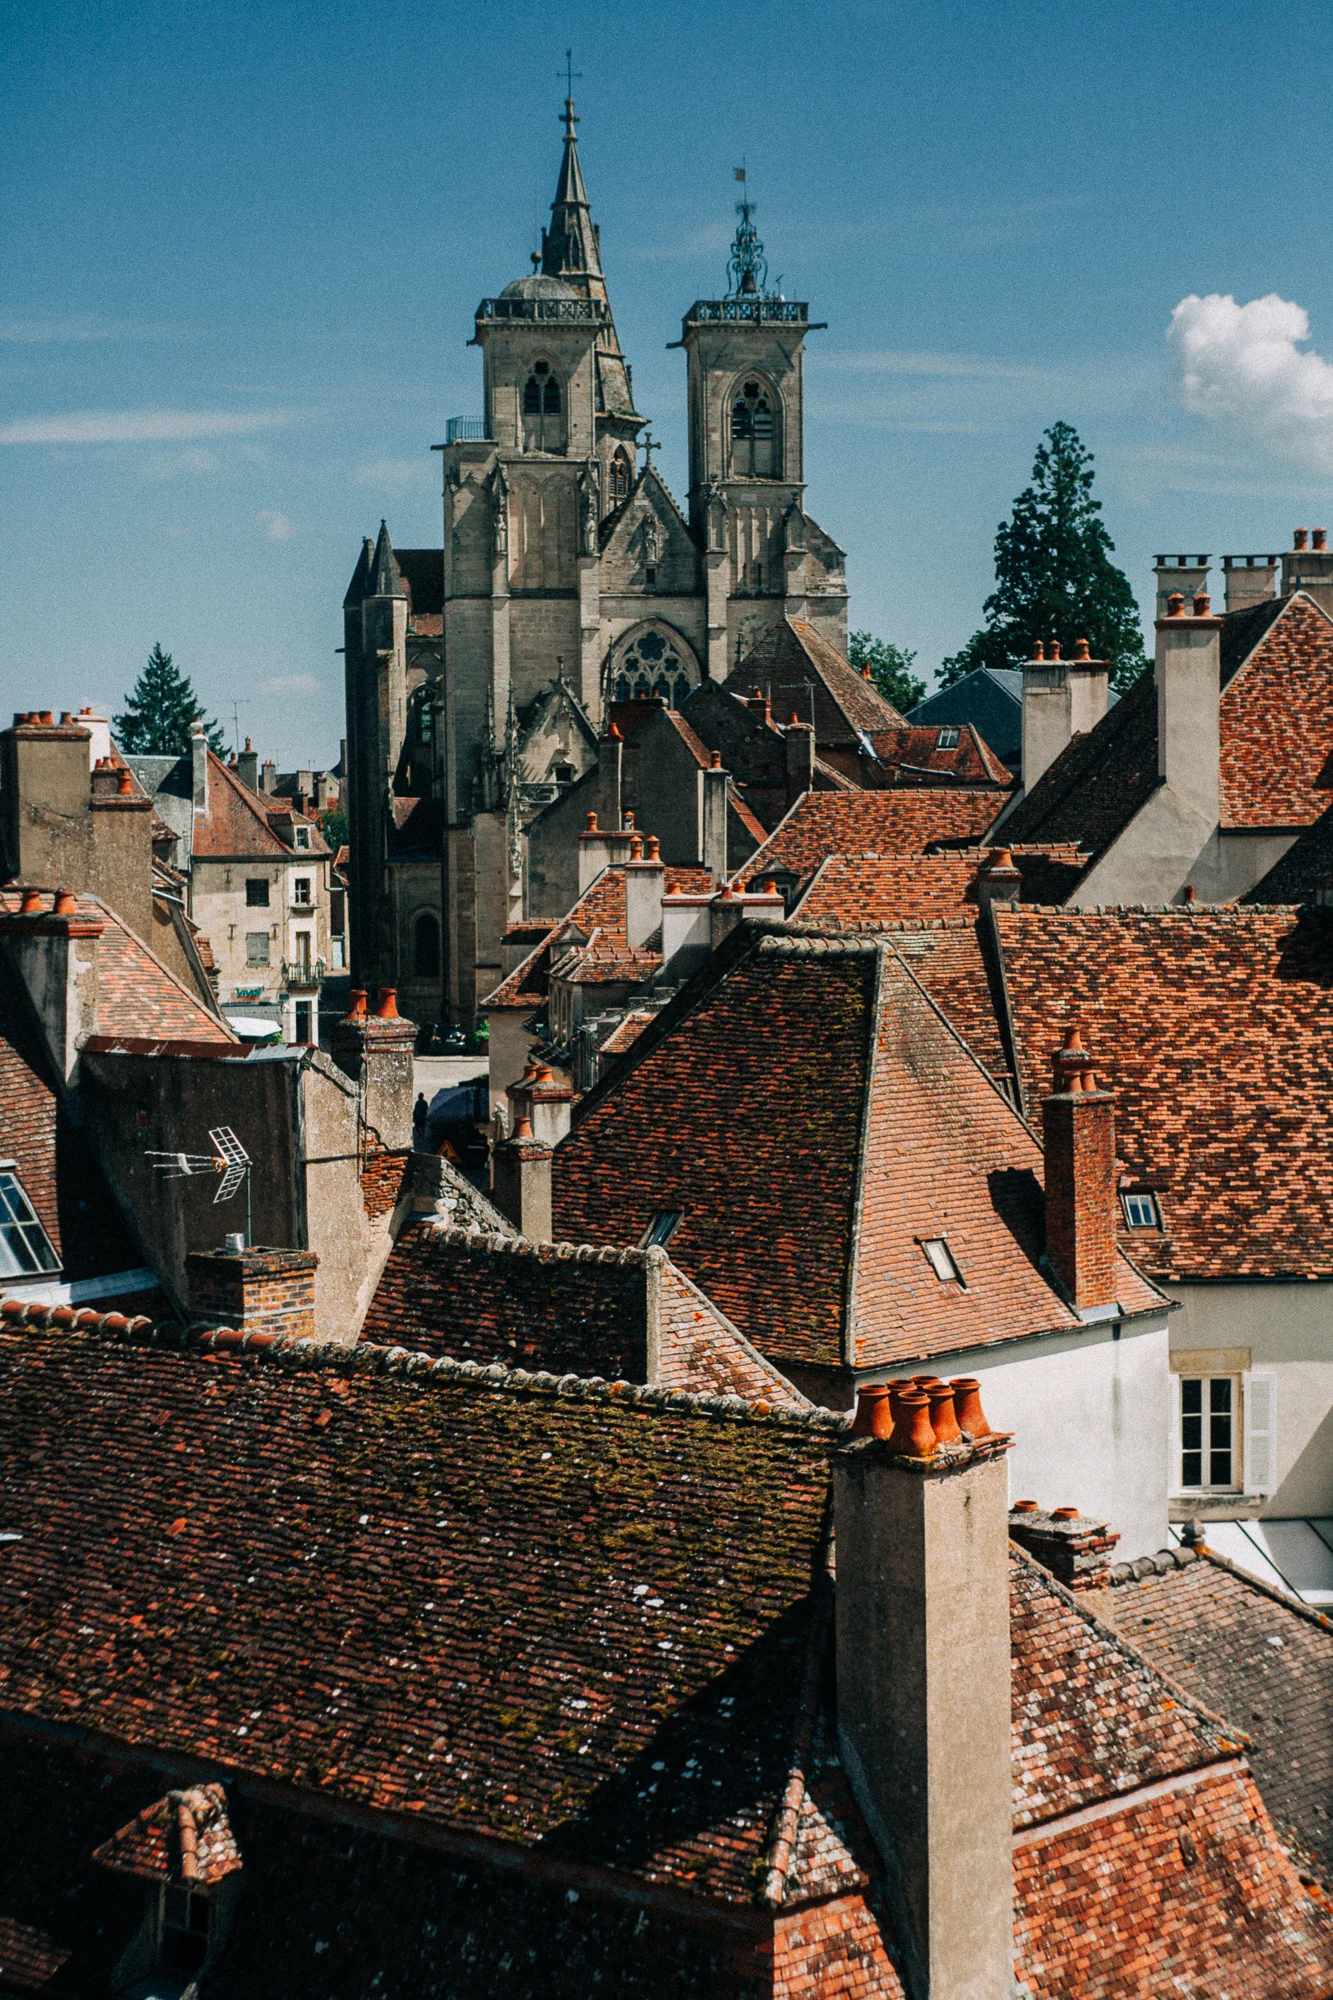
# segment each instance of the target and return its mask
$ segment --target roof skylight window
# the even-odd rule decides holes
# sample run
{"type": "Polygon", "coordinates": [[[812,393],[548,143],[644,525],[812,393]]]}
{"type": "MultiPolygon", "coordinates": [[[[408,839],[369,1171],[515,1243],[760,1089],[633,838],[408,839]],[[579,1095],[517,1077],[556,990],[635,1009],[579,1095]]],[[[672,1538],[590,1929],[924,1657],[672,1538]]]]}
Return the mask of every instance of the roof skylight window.
{"type": "Polygon", "coordinates": [[[37,1217],[17,1176],[14,1161],[0,1162],[0,1276],[27,1276],[56,1271],[60,1268],[59,1261],[43,1226],[37,1217]]]}
{"type": "Polygon", "coordinates": [[[942,1282],[957,1282],[960,1286],[964,1284],[961,1272],[945,1238],[920,1239],[922,1250],[936,1277],[942,1282]]]}
{"type": "Polygon", "coordinates": [[[639,1245],[642,1250],[652,1246],[665,1247],[677,1229],[683,1217],[683,1211],[665,1209],[656,1211],[639,1245]]]}
{"type": "Polygon", "coordinates": [[[1123,1193],[1121,1198],[1126,1224],[1130,1229],[1160,1229],[1161,1217],[1156,1195],[1150,1192],[1123,1193]]]}
{"type": "Polygon", "coordinates": [[[956,726],[948,726],[939,728],[937,739],[937,750],[948,750],[958,747],[960,739],[960,728],[956,726]]]}

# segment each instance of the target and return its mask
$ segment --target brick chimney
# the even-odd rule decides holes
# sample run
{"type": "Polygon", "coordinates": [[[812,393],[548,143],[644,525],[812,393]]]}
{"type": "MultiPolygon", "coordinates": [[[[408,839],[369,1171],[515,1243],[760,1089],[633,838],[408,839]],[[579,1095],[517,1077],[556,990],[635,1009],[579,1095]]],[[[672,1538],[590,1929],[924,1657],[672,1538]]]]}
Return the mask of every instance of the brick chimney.
{"type": "Polygon", "coordinates": [[[1311,531],[1296,529],[1293,535],[1293,548],[1282,557],[1282,590],[1285,595],[1302,588],[1325,610],[1333,616],[1333,552],[1328,549],[1327,531],[1321,527],[1311,531]]]}
{"type": "Polygon", "coordinates": [[[1111,1580],[1112,1554],[1121,1537],[1105,1523],[1082,1516],[1076,1507],[1061,1507],[1047,1513],[1034,1502],[1025,1500],[1014,1503],[1009,1514],[1009,1536],[1065,1586],[1077,1590],[1108,1588],[1111,1580]]]}
{"type": "Polygon", "coordinates": [[[549,1065],[542,1063],[532,1065],[522,1078],[508,1087],[507,1094],[511,1108],[511,1129],[515,1130],[525,1117],[529,1122],[534,1138],[541,1143],[553,1148],[566,1136],[570,1128],[574,1092],[568,1081],[559,1081],[549,1065]]]}
{"type": "Polygon", "coordinates": [[[495,1205],[511,1220],[518,1234],[530,1242],[552,1241],[552,1148],[534,1137],[529,1119],[521,1117],[513,1136],[494,1145],[491,1154],[492,1197],[495,1205]]]}
{"type": "Polygon", "coordinates": [[[1093,730],[1107,712],[1110,663],[1091,658],[1087,640],[1077,641],[1073,659],[1061,659],[1058,640],[1047,646],[1038,643],[1032,660],[1024,663],[1022,702],[1022,782],[1029,791],[1075,735],[1093,730]]]}
{"type": "Polygon", "coordinates": [[[1208,591],[1208,580],[1211,557],[1207,554],[1192,555],[1179,554],[1175,555],[1159,555],[1154,559],[1155,618],[1167,617],[1170,597],[1179,594],[1188,605],[1197,594],[1208,591]]]}
{"type": "Polygon", "coordinates": [[[722,767],[720,752],[712,751],[709,766],[701,772],[702,790],[702,865],[709,870],[718,884],[727,880],[728,864],[728,788],[731,775],[722,767]]]}
{"type": "Polygon", "coordinates": [[[661,922],[661,905],[665,883],[665,869],[656,837],[649,837],[646,847],[636,836],[624,869],[628,944],[631,950],[642,949],[659,929],[661,922]]]}
{"type": "Polygon", "coordinates": [[[799,798],[814,788],[815,744],[814,730],[810,724],[800,722],[794,713],[784,731],[786,762],[786,792],[788,809],[794,805],[799,798]]]}
{"type": "Polygon", "coordinates": [[[1220,822],[1220,618],[1212,616],[1209,596],[1201,592],[1190,601],[1175,593],[1168,601],[1167,614],[1156,622],[1156,680],[1159,774],[1181,804],[1199,815],[1208,838],[1220,822]]]}
{"type": "Polygon", "coordinates": [[[315,1275],[319,1259],[314,1252],[260,1247],[190,1252],[185,1259],[189,1312],[212,1327],[227,1326],[238,1331],[288,1335],[308,1339],[315,1338],[315,1275]]]}
{"type": "Polygon", "coordinates": [[[414,1066],[416,1025],[398,1014],[395,989],[381,989],[376,1010],[369,1011],[365,991],[353,990],[351,1011],[334,1029],[332,1054],[339,1067],[360,1086],[362,1115],[371,1149],[378,1147],[395,1152],[409,1149],[412,1141],[412,1112],[415,1099],[414,1066]]]}
{"type": "Polygon", "coordinates": [[[1116,1238],[1118,1217],[1113,1092],[1099,1088],[1077,1027],[1070,1029],[1062,1048],[1053,1054],[1053,1090],[1042,1101],[1045,1159],[1046,1258],[1054,1277],[1082,1319],[1095,1321],[1112,1315],[1116,1306],[1118,1267],[1116,1238]]]}
{"type": "Polygon", "coordinates": [[[902,1390],[892,1396],[892,1435],[887,1436],[882,1387],[860,1395],[856,1424],[832,1454],[837,1558],[836,1613],[837,1712],[840,1753],[862,1814],[883,1857],[896,1931],[904,1946],[906,1990],[938,2000],[1011,2000],[1013,1951],[1011,1713],[1006,1439],[985,1431],[973,1383],[963,1398],[978,1429],[954,1442],[937,1442],[934,1423],[949,1437],[948,1393],[902,1390]]]}
{"type": "Polygon", "coordinates": [[[1225,555],[1223,559],[1225,612],[1229,613],[1248,608],[1256,603],[1271,602],[1276,594],[1280,556],[1273,554],[1253,554],[1249,555],[1225,555]]]}

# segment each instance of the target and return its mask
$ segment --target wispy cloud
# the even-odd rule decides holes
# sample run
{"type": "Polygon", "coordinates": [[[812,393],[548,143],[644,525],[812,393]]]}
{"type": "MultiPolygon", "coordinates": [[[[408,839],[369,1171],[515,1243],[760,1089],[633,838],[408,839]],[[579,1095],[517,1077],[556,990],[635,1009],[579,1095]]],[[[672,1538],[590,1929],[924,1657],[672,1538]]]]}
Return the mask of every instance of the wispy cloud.
{"type": "Polygon", "coordinates": [[[381,458],[362,464],[355,469],[353,477],[358,484],[382,489],[399,491],[414,487],[437,485],[439,476],[435,463],[424,455],[411,458],[381,458]]]}
{"type": "Polygon", "coordinates": [[[1166,334],[1180,400],[1187,410],[1276,458],[1320,472],[1333,470],[1333,365],[1315,351],[1301,351],[1310,338],[1309,314],[1301,305],[1271,293],[1240,306],[1232,295],[1186,296],[1174,310],[1166,334]]]}
{"type": "Polygon", "coordinates": [[[265,509],[258,512],[257,519],[263,526],[267,538],[276,541],[284,541],[292,538],[295,531],[292,521],[285,513],[274,509],[265,509]]]}
{"type": "Polygon", "coordinates": [[[170,329],[148,323],[109,320],[91,316],[56,316],[47,318],[0,318],[0,343],[37,344],[101,341],[134,341],[153,340],[173,337],[170,329]]]}
{"type": "Polygon", "coordinates": [[[308,674],[295,674],[272,677],[258,684],[261,692],[276,694],[313,694],[320,691],[322,684],[318,677],[308,674]]]}
{"type": "Polygon", "coordinates": [[[243,435],[279,427],[290,421],[285,413],[272,411],[237,412],[154,410],[131,411],[85,411],[56,416],[21,419],[0,425],[0,444],[72,445],[179,442],[205,438],[243,435]]]}

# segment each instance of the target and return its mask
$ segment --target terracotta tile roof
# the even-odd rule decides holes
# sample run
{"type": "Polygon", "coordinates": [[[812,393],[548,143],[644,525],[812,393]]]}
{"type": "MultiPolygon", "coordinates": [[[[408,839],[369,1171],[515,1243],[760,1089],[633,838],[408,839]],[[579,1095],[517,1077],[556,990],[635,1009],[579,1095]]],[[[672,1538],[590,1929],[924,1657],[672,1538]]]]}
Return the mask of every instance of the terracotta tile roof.
{"type": "Polygon", "coordinates": [[[1008,1090],[1011,1076],[1008,1054],[1000,1033],[1001,1010],[993,994],[992,973],[982,949],[978,921],[969,918],[888,927],[894,948],[983,1067],[1008,1090]]]}
{"type": "Polygon", "coordinates": [[[746,1401],[794,1410],[808,1407],[807,1401],[778,1370],[759,1354],[725,1316],[686,1275],[668,1261],[661,1273],[661,1354],[658,1378],[664,1387],[679,1392],[740,1397],[746,1401]]]}
{"type": "MultiPolygon", "coordinates": [[[[827,928],[868,929],[905,921],[958,918],[977,908],[977,872],[995,850],[974,848],[931,855],[890,853],[830,854],[821,864],[791,912],[791,920],[827,928]]],[[[1045,850],[1019,849],[1012,857],[1023,878],[1019,899],[1025,902],[1060,903],[1073,887],[1087,858],[1070,847],[1052,856],[1045,850]]]]}
{"type": "MultiPolygon", "coordinates": [[[[1308,826],[1327,809],[1333,784],[1333,622],[1309,597],[1300,593],[1225,616],[1221,633],[1220,766],[1222,827],[1308,826]]],[[[1005,822],[1005,833],[1020,842],[1074,838],[1099,855],[1134,816],[1158,784],[1156,684],[1148,672],[1092,732],[1074,738],[1005,822]]]]}
{"type": "MultiPolygon", "coordinates": [[[[144,1034],[230,1043],[238,1040],[229,1027],[199,1001],[108,906],[92,895],[80,894],[74,898],[78,917],[98,921],[105,926],[98,940],[98,971],[96,991],[96,1032],[103,1035],[144,1034]]],[[[23,899],[19,891],[0,890],[0,917],[17,915],[23,899]]]]}
{"type": "MultiPolygon", "coordinates": [[[[624,868],[616,865],[605,869],[563,919],[551,926],[545,938],[480,1004],[483,1008],[534,1007],[547,998],[551,973],[582,983],[608,983],[644,980],[659,968],[661,961],[660,931],[656,943],[631,953],[628,945],[624,868]]],[[[686,893],[707,893],[714,885],[708,870],[669,866],[664,871],[664,891],[676,886],[686,893]]]]}
{"type": "MultiPolygon", "coordinates": [[[[826,1448],[842,1426],[822,1413],[764,1417],[723,1401],[517,1374],[364,1347],[336,1354],[297,1341],[22,1332],[0,1335],[0,1495],[25,1532],[0,1565],[0,1680],[11,1723],[0,1829],[0,1918],[38,1966],[113,1947],[111,1875],[86,1897],[90,1797],[112,1827],[134,1810],[124,1750],[220,1763],[245,1808],[246,1918],[233,1926],[218,1980],[255,2000],[306,1989],[313,1952],[336,1942],[340,1990],[363,1991],[388,1965],[421,1990],[489,1990],[493,1970],[541,1963],[542,1992],[571,1999],[594,1985],[643,2000],[690,1990],[709,2000],[761,2000],[780,1968],[789,1995],[899,1996],[873,1852],[849,1795],[823,1690],[830,1643],[826,1448]],[[74,1723],[78,1744],[14,1729],[74,1723]],[[166,1436],[192,1470],[186,1484],[163,1459],[166,1436]],[[503,1875],[487,1865],[486,1838],[503,1841],[503,1875]],[[297,1811],[258,1790],[275,1779],[297,1811]]],[[[1012,1563],[1018,1983],[1049,2000],[1326,1996],[1333,1985],[1333,1926],[1297,1880],[1223,1728],[1016,1551],[1012,1563]]],[[[139,1915],[120,1900],[121,1950],[139,1915]]]]}
{"type": "Polygon", "coordinates": [[[601,1044],[598,1053],[603,1059],[616,1057],[625,1053],[653,1018],[651,1012],[631,1011],[625,1015],[619,1024],[601,1044]]]}
{"type": "MultiPolygon", "coordinates": [[[[193,855],[204,858],[293,858],[293,850],[281,840],[271,824],[274,815],[268,796],[252,790],[211,750],[208,754],[208,812],[195,812],[193,820],[193,855]]],[[[313,821],[301,821],[311,827],[310,857],[328,850],[313,821]]]]}
{"type": "Polygon", "coordinates": [[[1162,1278],[1333,1275],[1333,1170],[1329,1163],[1329,1112],[1333,1089],[1333,911],[1195,906],[1166,909],[995,911],[1025,1104],[1033,1105],[1067,1027],[1077,1022],[1100,1074],[1116,1087],[1117,1150],[1131,1184],[1158,1189],[1165,1232],[1134,1231],[1131,1252],[1141,1267],[1162,1278]]]}
{"type": "MultiPolygon", "coordinates": [[[[1033,1137],[946,1025],[889,942],[767,935],[716,955],[709,970],[653,1021],[615,1074],[587,1095],[556,1155],[553,1202],[557,1233],[606,1242],[638,1234],[663,1207],[683,1211],[670,1254],[764,1353],[781,1365],[879,1366],[1079,1322],[1036,1266],[1045,1240],[1040,1149],[1033,1137]],[[967,1288],[939,1283],[919,1246],[923,1236],[947,1235],[964,1269],[967,1288]]],[[[1128,1312],[1160,1308],[1160,1297],[1125,1263],[1120,1293],[1128,1312]]]]}
{"type": "Polygon", "coordinates": [[[770,695],[773,714],[785,718],[792,709],[804,719],[810,715],[810,682],[814,683],[816,737],[819,744],[858,746],[863,733],[906,727],[903,716],[807,620],[787,618],[774,626],[725,680],[724,688],[745,698],[756,688],[770,695]]]}
{"type": "MultiPolygon", "coordinates": [[[[939,782],[946,779],[955,784],[980,784],[1009,790],[1014,784],[1013,775],[989,747],[972,724],[959,725],[956,744],[940,747],[941,726],[903,724],[896,728],[868,730],[869,745],[894,782],[908,785],[920,780],[939,782]]],[[[867,769],[865,782],[875,782],[867,769]]]]}
{"type": "Polygon", "coordinates": [[[1271,1817],[1285,1838],[1307,1856],[1323,1883],[1333,1882],[1333,1744],[1327,1724],[1333,1709],[1333,1628],[1326,1617],[1296,1605],[1218,1557],[1181,1548],[1135,1565],[1116,1566],[1114,1588],[1096,1593],[1095,1611],[1163,1673],[1246,1735],[1248,1757],[1271,1817]]]}
{"type": "Polygon", "coordinates": [[[994,793],[977,789],[901,788],[878,791],[805,793],[740,872],[747,878],[776,872],[806,878],[830,855],[921,855],[933,843],[972,844],[985,835],[999,807],[994,793]]]}
{"type": "Polygon", "coordinates": [[[225,1792],[221,1784],[208,1784],[170,1792],[143,1810],[94,1851],[93,1861],[112,1870],[150,1880],[202,1888],[212,1887],[243,1865],[230,1823],[225,1792]]]}

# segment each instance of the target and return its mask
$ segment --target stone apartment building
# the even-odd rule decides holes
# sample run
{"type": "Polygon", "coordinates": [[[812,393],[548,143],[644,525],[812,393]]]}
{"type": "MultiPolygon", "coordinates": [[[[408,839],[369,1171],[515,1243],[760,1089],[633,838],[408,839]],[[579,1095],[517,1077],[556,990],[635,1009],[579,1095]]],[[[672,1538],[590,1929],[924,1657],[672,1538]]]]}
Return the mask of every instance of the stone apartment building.
{"type": "Polygon", "coordinates": [[[173,863],[186,878],[191,917],[211,942],[219,1003],[228,1017],[272,1023],[291,1044],[319,1041],[319,999],[326,976],[342,969],[334,945],[344,892],[332,876],[333,856],[312,814],[291,797],[261,792],[258,756],[248,745],[244,754],[229,764],[209,749],[201,730],[194,733],[189,754],[178,759],[136,756],[128,762],[151,792],[159,815],[174,835],[173,863]]]}
{"type": "Polygon", "coordinates": [[[809,307],[770,288],[749,202],[743,202],[725,297],[697,300],[685,314],[678,345],[686,355],[690,486],[682,509],[657,473],[614,322],[568,100],[560,178],[536,268],[478,305],[473,338],[483,357],[482,415],[450,420],[443,449],[444,548],[394,551],[386,528],[364,546],[344,604],[348,742],[345,798],[351,824],[352,972],[358,986],[397,985],[418,1018],[448,1014],[467,1025],[504,972],[501,938],[524,909],[524,831],[528,822],[594,766],[607,704],[646,691],[678,706],[705,680],[719,681],[776,622],[799,618],[837,649],[846,641],[844,554],[804,510],[802,352],[809,307]]]}

